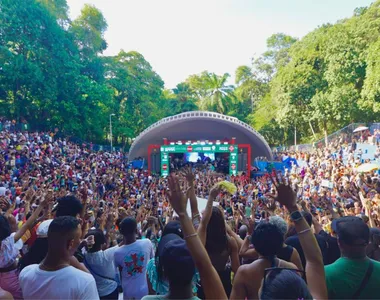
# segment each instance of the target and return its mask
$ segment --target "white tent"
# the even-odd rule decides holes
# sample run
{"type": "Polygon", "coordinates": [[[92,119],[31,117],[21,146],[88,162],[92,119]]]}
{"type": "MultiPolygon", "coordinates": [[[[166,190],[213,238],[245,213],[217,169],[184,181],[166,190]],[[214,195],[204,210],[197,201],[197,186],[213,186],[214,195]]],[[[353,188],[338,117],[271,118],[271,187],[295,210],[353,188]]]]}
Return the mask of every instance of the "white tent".
{"type": "MultiPolygon", "coordinates": [[[[198,205],[198,209],[201,214],[206,207],[207,203],[207,199],[203,198],[201,198],[197,197],[198,205]]],[[[191,217],[191,212],[190,201],[188,201],[187,204],[187,208],[186,210],[189,217],[191,217]]],[[[219,202],[215,202],[214,200],[213,205],[214,206],[219,206],[219,202]]],[[[174,211],[173,215],[176,216],[178,215],[174,211]]]]}

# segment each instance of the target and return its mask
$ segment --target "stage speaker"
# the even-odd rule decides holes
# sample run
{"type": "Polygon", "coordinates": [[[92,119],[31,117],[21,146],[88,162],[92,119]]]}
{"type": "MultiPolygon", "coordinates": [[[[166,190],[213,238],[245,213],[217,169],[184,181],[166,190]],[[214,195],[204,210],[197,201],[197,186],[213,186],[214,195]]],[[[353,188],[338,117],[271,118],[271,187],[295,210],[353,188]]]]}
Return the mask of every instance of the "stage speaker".
{"type": "Polygon", "coordinates": [[[239,153],[238,156],[238,171],[242,171],[245,172],[247,167],[247,153],[242,152],[244,153],[239,153]]]}
{"type": "Polygon", "coordinates": [[[161,157],[159,152],[156,152],[151,154],[151,171],[155,173],[159,173],[161,170],[161,165],[160,167],[161,161],[161,157]]]}

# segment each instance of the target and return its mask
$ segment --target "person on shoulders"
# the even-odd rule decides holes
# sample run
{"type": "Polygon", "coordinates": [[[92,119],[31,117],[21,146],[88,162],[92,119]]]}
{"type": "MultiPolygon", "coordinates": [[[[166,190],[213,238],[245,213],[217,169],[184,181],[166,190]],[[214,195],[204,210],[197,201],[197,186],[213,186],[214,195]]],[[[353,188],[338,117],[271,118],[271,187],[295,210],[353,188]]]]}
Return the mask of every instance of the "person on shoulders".
{"type": "Polygon", "coordinates": [[[367,225],[359,217],[347,216],[332,221],[332,229],[337,235],[338,244],[341,252],[341,257],[335,263],[325,266],[326,280],[328,291],[329,299],[378,299],[380,294],[380,288],[379,284],[380,278],[380,263],[367,257],[366,250],[370,236],[370,231],[367,225]]]}
{"type": "Polygon", "coordinates": [[[50,224],[48,232],[48,253],[44,260],[39,264],[33,264],[26,267],[20,272],[20,283],[24,299],[99,299],[95,281],[92,275],[82,271],[70,265],[70,258],[77,249],[80,242],[82,233],[80,223],[76,218],[70,216],[56,217],[50,224]]]}
{"type": "Polygon", "coordinates": [[[135,219],[130,217],[127,217],[121,221],[119,228],[120,232],[123,236],[123,241],[124,245],[115,250],[114,259],[115,266],[118,267],[121,274],[121,279],[124,299],[140,299],[149,294],[148,285],[146,275],[146,267],[149,260],[154,257],[153,245],[150,240],[146,239],[140,240],[136,240],[137,230],[137,223],[135,219]]]}

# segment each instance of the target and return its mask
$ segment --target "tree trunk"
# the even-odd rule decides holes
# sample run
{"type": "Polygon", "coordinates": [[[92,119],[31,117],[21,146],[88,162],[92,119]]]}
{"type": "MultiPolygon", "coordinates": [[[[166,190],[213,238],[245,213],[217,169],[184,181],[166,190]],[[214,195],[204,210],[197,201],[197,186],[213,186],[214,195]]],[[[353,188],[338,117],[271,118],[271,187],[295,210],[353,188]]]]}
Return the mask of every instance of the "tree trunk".
{"type": "Polygon", "coordinates": [[[325,139],[325,145],[327,148],[328,144],[328,138],[327,127],[327,123],[325,120],[323,124],[325,139]]]}
{"type": "Polygon", "coordinates": [[[316,141],[316,136],[312,125],[310,120],[309,119],[309,124],[314,138],[316,141]]]}

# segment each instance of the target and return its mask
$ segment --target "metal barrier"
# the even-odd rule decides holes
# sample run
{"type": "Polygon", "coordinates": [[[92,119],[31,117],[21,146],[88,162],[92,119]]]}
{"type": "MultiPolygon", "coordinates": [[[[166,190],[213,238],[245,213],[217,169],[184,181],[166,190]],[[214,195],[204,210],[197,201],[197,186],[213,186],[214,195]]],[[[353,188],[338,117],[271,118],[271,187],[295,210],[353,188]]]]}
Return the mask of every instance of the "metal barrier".
{"type": "MultiPolygon", "coordinates": [[[[335,143],[341,140],[344,144],[344,142],[351,143],[353,138],[355,137],[355,133],[353,131],[360,126],[367,126],[369,129],[372,135],[375,133],[375,130],[380,130],[380,123],[369,123],[368,125],[365,123],[352,123],[345,127],[329,135],[328,135],[327,139],[329,144],[335,143]]],[[[326,146],[325,142],[325,138],[324,138],[317,141],[312,144],[302,144],[295,146],[294,145],[290,146],[283,146],[273,147],[272,150],[274,152],[296,151],[294,150],[305,152],[310,151],[317,148],[322,148],[326,146]]]]}
{"type": "MultiPolygon", "coordinates": [[[[336,142],[340,139],[344,140],[342,141],[347,143],[351,142],[354,135],[353,131],[358,127],[361,126],[365,126],[365,123],[353,123],[327,136],[328,143],[330,144],[336,142]]],[[[324,138],[315,142],[314,144],[316,148],[321,148],[326,146],[325,139],[326,138],[324,138]]]]}

